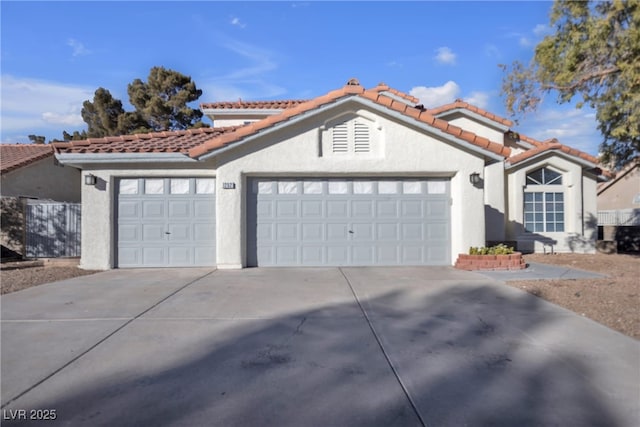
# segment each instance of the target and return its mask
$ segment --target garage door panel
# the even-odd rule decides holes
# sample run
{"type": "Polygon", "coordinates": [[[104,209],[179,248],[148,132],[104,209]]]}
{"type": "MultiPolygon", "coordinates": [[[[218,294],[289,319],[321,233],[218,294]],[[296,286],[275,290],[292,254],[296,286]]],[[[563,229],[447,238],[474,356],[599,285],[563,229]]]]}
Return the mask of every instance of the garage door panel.
{"type": "Polygon", "coordinates": [[[141,210],[140,207],[140,202],[134,201],[129,202],[125,201],[120,201],[118,209],[120,218],[124,220],[131,219],[139,219],[141,210]]]}
{"type": "Polygon", "coordinates": [[[209,178],[204,179],[184,177],[180,178],[132,178],[120,179],[116,186],[119,190],[117,197],[117,244],[116,263],[118,267],[208,266],[215,266],[215,179],[209,178]],[[205,183],[198,188],[197,184],[198,180],[205,183]]]}
{"type": "Polygon", "coordinates": [[[143,217],[148,220],[151,219],[163,219],[165,214],[164,209],[165,202],[162,200],[152,200],[150,201],[143,201],[142,204],[143,217]]]}
{"type": "Polygon", "coordinates": [[[286,200],[281,201],[276,201],[276,212],[278,217],[287,218],[298,218],[298,202],[294,200],[286,200]]]}
{"type": "Polygon", "coordinates": [[[324,255],[323,257],[324,248],[321,246],[303,246],[302,249],[302,265],[322,265],[324,262],[324,255]]]}
{"type": "Polygon", "coordinates": [[[298,245],[294,246],[280,246],[276,247],[276,255],[275,264],[278,265],[288,266],[299,265],[298,254],[298,245]]]}
{"type": "Polygon", "coordinates": [[[328,200],[327,203],[327,217],[331,219],[342,218],[348,218],[348,200],[328,200]]]}
{"type": "Polygon", "coordinates": [[[146,224],[142,226],[142,241],[147,242],[160,242],[165,240],[165,228],[164,224],[146,224]]]}
{"type": "Polygon", "coordinates": [[[348,228],[347,224],[329,223],[327,226],[327,237],[330,242],[343,241],[348,241],[348,228]]]}
{"type": "Polygon", "coordinates": [[[369,223],[370,224],[364,223],[353,223],[351,228],[352,233],[349,233],[354,241],[370,241],[374,240],[374,225],[369,223]]]}
{"type": "Polygon", "coordinates": [[[191,224],[169,224],[168,228],[170,233],[167,236],[170,242],[174,243],[175,242],[183,242],[192,240],[191,229],[191,224]]]}
{"type": "Polygon", "coordinates": [[[302,238],[305,243],[310,242],[319,242],[324,241],[324,224],[320,223],[312,223],[310,224],[302,224],[302,238]]]}
{"type": "Polygon", "coordinates": [[[398,218],[398,212],[397,201],[393,200],[379,200],[377,203],[377,218],[398,218]]]}
{"type": "Polygon", "coordinates": [[[168,217],[172,219],[177,218],[183,219],[188,218],[191,214],[191,205],[190,207],[191,202],[187,200],[169,200],[168,204],[169,208],[168,213],[168,217]]]}
{"type": "Polygon", "coordinates": [[[249,265],[401,265],[450,264],[450,209],[448,180],[410,179],[373,179],[369,178],[347,179],[272,179],[252,178],[248,188],[247,261],[249,265]]]}
{"type": "Polygon", "coordinates": [[[394,223],[378,223],[377,226],[377,239],[383,241],[395,241],[399,240],[398,224],[394,223]]]}
{"type": "Polygon", "coordinates": [[[205,223],[197,223],[193,225],[194,234],[193,232],[193,240],[197,242],[204,242],[208,241],[210,242],[215,241],[215,224],[205,223]]]}
{"type": "Polygon", "coordinates": [[[144,265],[153,266],[161,266],[165,265],[165,248],[159,247],[144,247],[142,250],[142,261],[144,265]]]}
{"type": "Polygon", "coordinates": [[[118,228],[118,238],[120,242],[132,242],[137,243],[140,239],[140,230],[141,226],[136,224],[129,225],[125,224],[121,224],[118,228]]]}
{"type": "Polygon", "coordinates": [[[323,200],[304,200],[301,202],[302,210],[302,218],[307,219],[307,218],[314,219],[323,218],[323,200]]]}

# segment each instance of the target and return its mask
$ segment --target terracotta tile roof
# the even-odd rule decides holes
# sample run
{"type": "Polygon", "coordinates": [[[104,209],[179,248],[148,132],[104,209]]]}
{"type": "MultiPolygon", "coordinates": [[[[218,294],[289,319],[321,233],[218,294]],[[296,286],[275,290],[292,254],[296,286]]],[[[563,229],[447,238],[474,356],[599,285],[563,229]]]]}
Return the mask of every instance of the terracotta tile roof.
{"type": "Polygon", "coordinates": [[[121,136],[100,138],[91,138],[86,140],[52,143],[58,153],[146,153],[150,152],[179,153],[187,154],[189,150],[211,139],[226,133],[232,132],[242,126],[232,126],[221,128],[202,128],[179,131],[170,131],[142,134],[125,135],[121,136]]]}
{"type": "Polygon", "coordinates": [[[545,152],[553,150],[557,150],[597,165],[599,160],[593,156],[578,150],[569,147],[560,143],[555,139],[547,141],[545,141],[544,145],[523,152],[512,157],[508,158],[508,162],[513,165],[545,152]]]}
{"type": "Polygon", "coordinates": [[[239,99],[238,101],[225,101],[209,103],[200,103],[200,109],[284,109],[291,108],[309,100],[281,100],[259,101],[243,101],[239,99]]]}
{"type": "Polygon", "coordinates": [[[388,85],[383,82],[379,82],[377,86],[371,89],[371,90],[379,92],[388,92],[407,100],[409,102],[416,104],[419,102],[419,99],[413,96],[389,87],[388,85]]]}
{"type": "Polygon", "coordinates": [[[458,98],[455,102],[441,106],[429,109],[429,112],[434,115],[437,115],[449,111],[457,109],[466,109],[505,126],[511,127],[515,124],[510,120],[496,115],[478,107],[472,105],[459,99],[458,98]]]}
{"type": "Polygon", "coordinates": [[[0,166],[1,174],[4,174],[30,164],[37,161],[53,155],[53,147],[48,144],[0,144],[0,166]]]}
{"type": "Polygon", "coordinates": [[[189,155],[195,158],[251,135],[306,112],[316,109],[345,97],[352,96],[360,96],[398,113],[402,114],[488,151],[506,157],[510,157],[511,149],[488,139],[466,131],[443,120],[435,118],[431,113],[421,108],[414,107],[383,94],[379,86],[374,89],[367,90],[358,84],[357,79],[352,79],[343,87],[311,100],[285,110],[281,113],[244,126],[233,132],[223,134],[189,150],[189,155]]]}
{"type": "Polygon", "coordinates": [[[519,136],[520,140],[528,143],[535,146],[536,147],[543,147],[554,140],[550,140],[543,142],[519,133],[519,136]]]}

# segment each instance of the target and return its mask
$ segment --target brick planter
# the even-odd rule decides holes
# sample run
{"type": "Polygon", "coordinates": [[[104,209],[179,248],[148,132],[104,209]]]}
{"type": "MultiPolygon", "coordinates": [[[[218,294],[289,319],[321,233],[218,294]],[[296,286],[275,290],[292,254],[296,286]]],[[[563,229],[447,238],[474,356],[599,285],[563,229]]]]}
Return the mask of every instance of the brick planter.
{"type": "Polygon", "coordinates": [[[475,255],[459,254],[458,258],[455,264],[455,268],[459,269],[472,271],[475,270],[489,270],[493,271],[498,270],[520,270],[526,268],[526,264],[520,252],[516,252],[509,255],[475,255]]]}

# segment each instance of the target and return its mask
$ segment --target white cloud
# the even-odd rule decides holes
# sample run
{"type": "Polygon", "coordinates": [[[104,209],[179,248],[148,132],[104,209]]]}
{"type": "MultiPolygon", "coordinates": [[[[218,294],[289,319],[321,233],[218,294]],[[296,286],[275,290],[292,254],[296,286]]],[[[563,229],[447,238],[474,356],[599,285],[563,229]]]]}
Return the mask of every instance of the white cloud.
{"type": "Polygon", "coordinates": [[[446,47],[441,47],[436,50],[437,53],[435,57],[436,61],[441,64],[454,65],[456,61],[456,55],[450,48],[446,47]]]}
{"type": "Polygon", "coordinates": [[[520,120],[520,125],[517,130],[529,136],[542,141],[555,138],[561,143],[593,155],[597,155],[599,143],[603,140],[598,130],[594,111],[588,108],[578,109],[572,109],[568,107],[562,108],[544,108],[520,120]]]}
{"type": "Polygon", "coordinates": [[[464,100],[470,104],[483,109],[487,108],[489,103],[490,95],[487,93],[479,91],[473,91],[468,97],[464,97],[464,100]]]}
{"type": "Polygon", "coordinates": [[[42,118],[45,122],[58,125],[76,126],[80,126],[84,124],[81,114],[77,113],[61,114],[53,112],[42,112],[42,118]]]}
{"type": "Polygon", "coordinates": [[[246,24],[240,21],[241,20],[237,17],[233,17],[231,20],[231,25],[236,26],[240,28],[245,28],[246,26],[246,24]]]}
{"type": "Polygon", "coordinates": [[[94,89],[86,87],[50,81],[17,77],[5,74],[0,77],[1,85],[1,97],[2,141],[9,140],[17,134],[41,133],[47,133],[48,138],[60,137],[62,131],[67,127],[78,127],[83,125],[80,113],[83,101],[93,98],[94,89]]]}
{"type": "Polygon", "coordinates": [[[501,53],[499,49],[496,45],[492,44],[486,44],[484,48],[485,55],[491,58],[501,58],[501,53]]]}
{"type": "Polygon", "coordinates": [[[543,37],[551,33],[551,30],[547,25],[543,24],[537,24],[532,31],[535,36],[538,37],[543,37]]]}
{"type": "Polygon", "coordinates": [[[452,102],[456,99],[460,91],[460,87],[453,81],[447,81],[444,85],[435,87],[418,86],[411,89],[409,93],[413,96],[417,97],[424,106],[428,108],[432,108],[438,106],[452,102]]]}
{"type": "Polygon", "coordinates": [[[72,56],[77,57],[75,56],[79,56],[88,55],[92,53],[89,49],[84,46],[84,44],[77,40],[72,38],[69,38],[66,44],[72,48],[72,56]]]}
{"type": "Polygon", "coordinates": [[[529,47],[533,45],[533,43],[528,37],[524,36],[523,36],[519,38],[519,42],[520,46],[525,47],[529,47]]]}

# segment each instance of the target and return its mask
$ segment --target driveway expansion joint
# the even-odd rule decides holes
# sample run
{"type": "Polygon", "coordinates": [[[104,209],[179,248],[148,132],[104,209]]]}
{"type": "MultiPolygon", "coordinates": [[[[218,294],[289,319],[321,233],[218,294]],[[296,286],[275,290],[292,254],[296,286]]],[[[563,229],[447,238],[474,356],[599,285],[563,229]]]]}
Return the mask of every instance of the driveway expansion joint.
{"type": "Polygon", "coordinates": [[[378,345],[394,376],[402,389],[405,396],[409,402],[413,410],[423,427],[428,427],[423,417],[408,390],[408,389],[402,380],[397,370],[384,347],[381,339],[374,327],[364,307],[350,281],[342,268],[338,267],[338,269],[344,278],[352,293],[378,345]]]}

